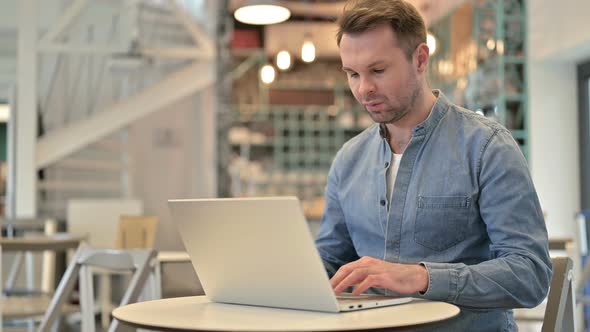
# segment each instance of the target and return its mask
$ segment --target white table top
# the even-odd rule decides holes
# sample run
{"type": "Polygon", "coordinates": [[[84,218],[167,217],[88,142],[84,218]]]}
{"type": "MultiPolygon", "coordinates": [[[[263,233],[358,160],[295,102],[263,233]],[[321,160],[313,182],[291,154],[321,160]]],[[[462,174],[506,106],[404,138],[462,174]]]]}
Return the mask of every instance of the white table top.
{"type": "Polygon", "coordinates": [[[158,300],[136,303],[117,308],[113,312],[114,317],[123,322],[128,323],[136,327],[165,330],[184,331],[337,331],[364,330],[382,328],[394,328],[436,322],[451,318],[459,314],[460,309],[454,305],[442,302],[436,302],[421,300],[415,300],[409,303],[400,305],[343,313],[324,313],[318,312],[215,303],[211,302],[204,296],[193,296],[158,300]]]}

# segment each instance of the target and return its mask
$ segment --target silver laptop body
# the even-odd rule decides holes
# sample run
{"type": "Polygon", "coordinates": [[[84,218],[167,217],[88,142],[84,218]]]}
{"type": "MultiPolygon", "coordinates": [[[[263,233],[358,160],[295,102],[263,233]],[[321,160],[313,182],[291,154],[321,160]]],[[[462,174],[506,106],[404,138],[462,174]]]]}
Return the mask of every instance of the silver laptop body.
{"type": "Polygon", "coordinates": [[[207,297],[212,301],[217,302],[331,312],[348,311],[409,302],[410,297],[361,296],[357,298],[348,297],[338,302],[329,282],[328,276],[315,247],[310,231],[297,198],[293,197],[267,197],[257,198],[168,200],[173,222],[177,227],[207,297]]]}

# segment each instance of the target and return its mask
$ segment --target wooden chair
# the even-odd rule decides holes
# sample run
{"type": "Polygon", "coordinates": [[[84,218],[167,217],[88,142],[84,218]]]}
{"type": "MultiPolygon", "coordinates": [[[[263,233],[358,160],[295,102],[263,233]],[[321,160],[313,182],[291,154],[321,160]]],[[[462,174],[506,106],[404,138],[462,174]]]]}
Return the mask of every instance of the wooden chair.
{"type": "MultiPolygon", "coordinates": [[[[159,220],[157,216],[147,216],[121,215],[119,220],[117,232],[117,237],[115,245],[115,249],[153,249],[156,237],[157,227],[159,220]]],[[[98,273],[100,277],[100,291],[101,309],[102,325],[105,329],[110,323],[110,313],[113,308],[111,297],[111,276],[113,271],[109,271],[103,270],[98,273]]],[[[161,292],[159,284],[160,280],[159,269],[151,265],[149,280],[146,285],[149,293],[146,297],[155,299],[160,297],[161,292]]]]}
{"type": "Polygon", "coordinates": [[[545,313],[543,321],[542,332],[574,332],[574,318],[575,294],[572,285],[573,273],[572,269],[573,263],[569,257],[552,257],[553,271],[553,276],[551,282],[545,313]]]}
{"type": "MultiPolygon", "coordinates": [[[[122,215],[119,221],[116,246],[117,249],[153,249],[157,233],[157,228],[159,221],[158,217],[154,216],[144,216],[122,215]]],[[[160,280],[161,280],[159,266],[152,264],[152,267],[147,286],[147,295],[148,299],[158,299],[161,297],[160,280]]]]}
{"type": "Polygon", "coordinates": [[[116,248],[121,249],[146,248],[153,248],[155,242],[157,230],[158,220],[157,216],[139,216],[121,215],[119,222],[118,231],[117,235],[116,248]]]}

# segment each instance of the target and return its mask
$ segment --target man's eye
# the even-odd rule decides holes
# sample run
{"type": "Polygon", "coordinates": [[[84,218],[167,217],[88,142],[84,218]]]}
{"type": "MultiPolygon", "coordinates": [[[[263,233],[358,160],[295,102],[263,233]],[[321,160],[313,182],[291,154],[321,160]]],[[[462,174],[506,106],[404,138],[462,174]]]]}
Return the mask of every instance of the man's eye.
{"type": "Polygon", "coordinates": [[[384,69],[376,69],[372,71],[375,73],[380,74],[384,72],[384,69]]]}
{"type": "Polygon", "coordinates": [[[354,78],[358,77],[358,74],[356,73],[349,73],[349,75],[348,73],[349,77],[354,78]]]}

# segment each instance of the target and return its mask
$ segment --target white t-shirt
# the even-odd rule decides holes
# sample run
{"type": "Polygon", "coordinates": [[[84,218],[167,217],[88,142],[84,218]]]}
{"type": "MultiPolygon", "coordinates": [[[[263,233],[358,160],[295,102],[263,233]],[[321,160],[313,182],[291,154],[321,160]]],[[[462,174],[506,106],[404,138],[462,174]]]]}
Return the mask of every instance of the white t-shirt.
{"type": "Polygon", "coordinates": [[[387,189],[388,205],[388,209],[392,199],[392,195],[394,188],[401,159],[404,154],[397,154],[393,153],[391,162],[386,174],[387,180],[387,189]]]}

